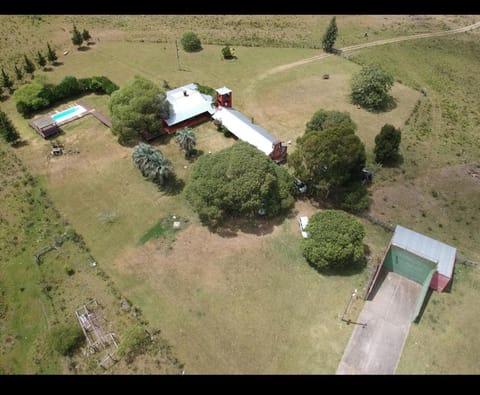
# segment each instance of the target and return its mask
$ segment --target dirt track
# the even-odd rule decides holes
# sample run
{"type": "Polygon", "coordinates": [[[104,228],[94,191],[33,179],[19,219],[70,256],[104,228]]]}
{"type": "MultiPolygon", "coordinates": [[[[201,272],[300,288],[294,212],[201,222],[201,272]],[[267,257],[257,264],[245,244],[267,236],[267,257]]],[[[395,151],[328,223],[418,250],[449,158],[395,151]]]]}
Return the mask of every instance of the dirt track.
{"type": "MultiPolygon", "coordinates": [[[[436,37],[461,33],[480,28],[480,22],[460,28],[444,31],[411,35],[392,38],[369,42],[345,47],[338,50],[342,53],[345,53],[376,46],[423,38],[436,37]]],[[[319,55],[275,67],[259,75],[255,81],[256,82],[274,74],[296,67],[323,59],[333,55],[331,54],[323,53],[319,55]]]]}

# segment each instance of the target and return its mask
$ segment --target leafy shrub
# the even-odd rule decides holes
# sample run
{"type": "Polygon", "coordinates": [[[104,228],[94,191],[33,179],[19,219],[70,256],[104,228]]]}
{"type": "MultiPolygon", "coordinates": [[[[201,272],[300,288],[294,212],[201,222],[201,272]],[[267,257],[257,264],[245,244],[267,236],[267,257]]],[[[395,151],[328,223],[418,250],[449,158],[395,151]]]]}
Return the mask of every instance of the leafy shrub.
{"type": "Polygon", "coordinates": [[[194,83],[198,86],[198,91],[203,94],[210,95],[214,100],[216,96],[216,90],[208,86],[202,85],[196,82],[194,83]]]}
{"type": "Polygon", "coordinates": [[[365,65],[352,79],[351,86],[351,96],[353,104],[357,104],[369,110],[384,110],[387,106],[390,97],[388,93],[393,85],[394,79],[392,75],[386,71],[378,64],[365,65]]]}
{"type": "Polygon", "coordinates": [[[364,254],[363,239],[365,235],[364,226],[354,217],[342,211],[336,210],[326,210],[312,215],[309,220],[306,230],[309,234],[309,238],[302,240],[301,245],[302,252],[305,258],[314,266],[320,269],[328,268],[334,268],[339,269],[360,264],[363,262],[364,254]]]}
{"type": "Polygon", "coordinates": [[[121,357],[126,357],[129,359],[133,359],[133,357],[142,351],[148,343],[149,339],[148,339],[146,331],[142,327],[138,325],[133,325],[125,331],[124,335],[120,338],[120,344],[118,350],[118,355],[121,357]]]}
{"type": "Polygon", "coordinates": [[[230,59],[234,58],[234,55],[232,50],[230,46],[229,47],[228,45],[223,48],[222,49],[222,55],[224,59],[230,59]]]}
{"type": "Polygon", "coordinates": [[[375,138],[375,146],[374,150],[375,156],[375,161],[382,164],[391,162],[395,161],[398,157],[398,153],[401,140],[401,131],[390,124],[385,124],[382,128],[380,132],[375,138]]]}
{"type": "Polygon", "coordinates": [[[75,272],[74,270],[70,265],[66,264],[65,263],[64,268],[65,272],[70,276],[72,276],[75,272]]]}
{"type": "Polygon", "coordinates": [[[181,39],[181,43],[183,48],[186,52],[194,52],[198,51],[202,49],[201,42],[197,35],[193,32],[189,31],[191,32],[185,32],[182,37],[181,39]]]}

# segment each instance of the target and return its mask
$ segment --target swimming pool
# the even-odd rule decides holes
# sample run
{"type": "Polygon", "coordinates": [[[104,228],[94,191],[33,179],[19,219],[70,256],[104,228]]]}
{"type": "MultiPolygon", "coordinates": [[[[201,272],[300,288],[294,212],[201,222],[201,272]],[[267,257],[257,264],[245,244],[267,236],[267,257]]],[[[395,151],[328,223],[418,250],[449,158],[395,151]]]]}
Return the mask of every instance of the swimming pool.
{"type": "Polygon", "coordinates": [[[82,114],[87,111],[85,108],[79,105],[75,106],[61,112],[54,114],[51,116],[52,118],[57,124],[62,123],[81,114],[82,114]]]}

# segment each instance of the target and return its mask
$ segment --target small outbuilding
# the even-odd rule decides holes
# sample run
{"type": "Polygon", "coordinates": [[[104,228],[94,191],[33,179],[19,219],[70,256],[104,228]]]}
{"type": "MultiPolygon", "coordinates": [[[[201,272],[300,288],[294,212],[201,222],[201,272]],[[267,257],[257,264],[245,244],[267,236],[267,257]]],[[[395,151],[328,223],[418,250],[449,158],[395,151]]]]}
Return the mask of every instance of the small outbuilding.
{"type": "Polygon", "coordinates": [[[398,256],[391,263],[392,267],[400,264],[405,271],[407,277],[415,277],[415,273],[419,271],[423,261],[427,261],[429,265],[433,264],[435,271],[429,284],[432,289],[442,292],[447,286],[451,280],[455,263],[456,253],[456,248],[424,235],[401,226],[397,224],[394,235],[391,241],[391,245],[397,249],[402,250],[402,255],[406,257],[408,255],[412,259],[399,259],[398,256]]]}
{"type": "Polygon", "coordinates": [[[423,305],[428,289],[431,288],[439,292],[443,292],[450,282],[452,278],[456,255],[456,248],[424,235],[404,227],[397,225],[393,236],[390,242],[383,260],[377,268],[377,271],[371,282],[367,292],[366,300],[372,291],[379,274],[382,269],[396,273],[423,286],[417,299],[413,321],[417,318],[423,305]]]}
{"type": "Polygon", "coordinates": [[[278,140],[264,129],[258,125],[253,123],[251,119],[247,118],[246,116],[232,108],[223,107],[219,107],[217,111],[212,116],[212,118],[221,124],[239,139],[249,143],[272,158],[275,162],[280,163],[285,161],[287,157],[287,145],[278,140]]]}
{"type": "Polygon", "coordinates": [[[42,136],[42,137],[46,138],[59,132],[60,130],[57,124],[53,118],[49,116],[45,116],[33,120],[28,124],[42,136]]]}

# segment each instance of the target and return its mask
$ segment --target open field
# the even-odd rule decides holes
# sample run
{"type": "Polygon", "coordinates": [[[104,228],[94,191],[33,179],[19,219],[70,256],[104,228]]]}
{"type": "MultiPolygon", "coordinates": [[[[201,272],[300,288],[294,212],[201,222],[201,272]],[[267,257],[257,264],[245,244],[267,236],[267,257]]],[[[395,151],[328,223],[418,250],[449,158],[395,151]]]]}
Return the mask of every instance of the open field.
{"type": "MultiPolygon", "coordinates": [[[[185,15],[101,15],[75,16],[47,15],[24,16],[4,15],[0,17],[0,52],[2,56],[1,62],[19,61],[24,53],[35,55],[37,50],[46,50],[46,39],[59,51],[74,50],[70,38],[70,33],[74,22],[80,30],[87,28],[95,41],[122,41],[168,43],[173,44],[185,31],[192,30],[196,32],[204,44],[268,47],[291,47],[320,48],[323,34],[331,18],[330,16],[320,15],[206,15],[199,16],[185,15]]],[[[451,29],[473,23],[475,16],[439,15],[432,16],[418,15],[407,16],[397,15],[343,15],[336,17],[339,28],[338,47],[360,43],[366,41],[393,37],[402,35],[451,29]],[[370,36],[365,39],[365,32],[370,36]]]]}
{"type": "MultiPolygon", "coordinates": [[[[18,114],[11,99],[0,104],[15,123],[27,144],[15,151],[32,174],[38,176],[58,210],[84,238],[89,250],[120,291],[143,311],[143,317],[167,339],[188,373],[335,373],[353,328],[338,320],[353,289],[365,286],[367,271],[349,276],[325,276],[308,266],[299,251],[300,236],[295,215],[311,215],[319,209],[307,201],[298,201],[291,215],[283,221],[258,222],[234,235],[213,234],[199,224],[181,193],[167,195],[145,180],[131,162],[131,148],[119,146],[109,130],[90,115],[67,125],[59,139],[74,153],[47,160],[50,144],[35,134],[18,114]],[[168,214],[188,219],[173,241],[163,239],[151,240],[142,246],[139,242],[146,232],[168,214]],[[101,221],[102,214],[115,212],[114,222],[101,221]]],[[[67,75],[82,77],[105,74],[120,86],[137,73],[161,85],[165,79],[173,87],[194,81],[216,88],[225,85],[233,89],[233,105],[278,137],[295,142],[313,112],[321,108],[351,112],[371,163],[374,137],[386,121],[403,129],[402,151],[404,160],[399,168],[375,168],[371,213],[380,218],[414,228],[453,245],[469,259],[480,261],[478,226],[479,178],[471,175],[478,170],[478,105],[479,99],[477,33],[366,50],[355,56],[356,62],[381,61],[407,86],[397,82],[392,91],[398,107],[384,114],[370,114],[347,103],[349,78],[361,67],[342,58],[332,57],[259,80],[255,77],[276,66],[316,55],[318,51],[305,48],[259,48],[237,47],[238,61],[220,61],[220,46],[204,45],[203,52],[180,55],[182,70],[178,71],[173,43],[140,42],[143,26],[134,34],[130,19],[117,19],[118,32],[106,26],[97,36],[102,38],[88,51],[74,51],[60,59],[64,64],[47,73],[39,72],[54,84],[67,75]],[[427,88],[426,98],[413,88],[427,88]],[[320,77],[329,72],[329,81],[320,77]]],[[[451,293],[432,295],[420,324],[413,324],[398,371],[402,373],[477,373],[480,342],[475,339],[479,329],[473,304],[479,288],[478,268],[458,267],[451,293]]],[[[233,144],[208,123],[195,128],[198,139],[197,147],[205,153],[218,150],[233,144]]],[[[165,138],[154,143],[173,163],[177,176],[188,183],[190,165],[172,139],[165,138]]],[[[370,261],[378,262],[391,235],[366,222],[370,261]]],[[[472,22],[471,17],[426,18],[424,29],[440,28],[442,22],[463,26],[472,22]]],[[[365,23],[380,34],[413,34],[409,24],[383,30],[366,16],[365,23]]],[[[82,99],[108,117],[107,96],[88,95],[82,99]]],[[[38,324],[32,335],[46,330],[38,327],[41,310],[27,307],[23,316],[32,315],[38,324]]],[[[24,349],[13,349],[5,361],[25,356],[24,349]]],[[[33,370],[23,359],[10,372],[33,370]]],[[[365,26],[361,25],[345,44],[355,43],[365,26]]],[[[62,295],[72,305],[78,302],[78,292],[62,295]]],[[[303,29],[317,17],[298,17],[303,29]]],[[[63,371],[58,361],[41,371],[63,371]]],[[[241,27],[260,19],[239,17],[241,27]]],[[[18,321],[11,328],[4,334],[22,330],[18,321]]],[[[361,300],[351,310],[352,317],[361,310],[361,300]]],[[[11,284],[16,284],[23,273],[12,274],[11,284]]],[[[85,276],[90,290],[100,286],[85,276]]],[[[152,364],[139,362],[148,371],[156,370],[152,364]]],[[[59,290],[67,283],[58,282],[59,290]]]]}
{"type": "MultiPolygon", "coordinates": [[[[88,248],[71,227],[66,219],[57,211],[46,190],[46,186],[31,175],[16,156],[1,143],[0,148],[0,197],[2,204],[0,215],[0,374],[23,373],[35,374],[70,373],[104,373],[96,364],[103,356],[102,352],[86,357],[82,354],[68,358],[62,358],[48,347],[48,335],[50,330],[58,325],[78,326],[75,309],[93,298],[102,306],[100,320],[106,333],[113,331],[118,338],[123,336],[125,329],[135,324],[140,325],[141,316],[132,316],[135,306],[130,306],[129,312],[120,308],[121,293],[101,267],[90,265],[92,259],[88,248]],[[38,265],[33,256],[50,244],[57,248],[43,255],[38,265]],[[69,235],[62,243],[54,242],[64,235],[69,235]],[[69,267],[74,272],[67,274],[65,267],[69,267]]],[[[150,352],[143,355],[135,365],[127,365],[123,360],[109,369],[110,373],[156,372],[179,373],[179,368],[165,341],[159,338],[157,344],[150,352]]]]}

